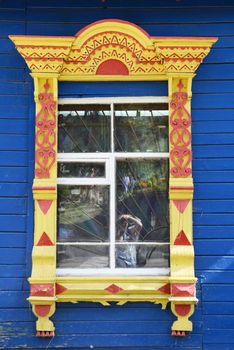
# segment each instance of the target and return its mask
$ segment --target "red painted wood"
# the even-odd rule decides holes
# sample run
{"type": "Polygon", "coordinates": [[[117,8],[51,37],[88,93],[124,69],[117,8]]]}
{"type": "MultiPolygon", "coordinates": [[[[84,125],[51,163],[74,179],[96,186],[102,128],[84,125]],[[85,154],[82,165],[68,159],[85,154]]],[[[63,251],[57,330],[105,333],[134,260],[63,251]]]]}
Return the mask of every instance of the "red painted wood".
{"type": "Polygon", "coordinates": [[[185,210],[190,201],[191,200],[173,200],[173,202],[176,207],[180,213],[183,213],[185,210]]]}
{"type": "Polygon", "coordinates": [[[129,73],[128,69],[125,65],[125,64],[118,60],[114,59],[110,59],[100,64],[97,70],[96,75],[128,75],[129,73]]]}
{"type": "Polygon", "coordinates": [[[53,201],[51,200],[37,200],[39,206],[43,213],[46,215],[48,211],[51,206],[53,201]]]}
{"type": "Polygon", "coordinates": [[[183,230],[181,230],[177,236],[174,242],[174,245],[191,245],[191,244],[188,239],[183,230]]]}
{"type": "Polygon", "coordinates": [[[51,305],[35,305],[35,311],[40,317],[44,317],[48,315],[50,311],[51,305]]]}
{"type": "Polygon", "coordinates": [[[178,315],[183,316],[187,316],[185,315],[189,314],[191,307],[191,305],[181,304],[176,304],[175,306],[175,310],[178,315]]]}
{"type": "Polygon", "coordinates": [[[37,244],[37,246],[52,246],[54,245],[52,241],[50,239],[46,232],[43,232],[43,233],[40,238],[37,244]]]}
{"type": "Polygon", "coordinates": [[[54,296],[54,284],[52,283],[49,283],[45,284],[31,284],[30,287],[30,295],[33,296],[54,296]]]}

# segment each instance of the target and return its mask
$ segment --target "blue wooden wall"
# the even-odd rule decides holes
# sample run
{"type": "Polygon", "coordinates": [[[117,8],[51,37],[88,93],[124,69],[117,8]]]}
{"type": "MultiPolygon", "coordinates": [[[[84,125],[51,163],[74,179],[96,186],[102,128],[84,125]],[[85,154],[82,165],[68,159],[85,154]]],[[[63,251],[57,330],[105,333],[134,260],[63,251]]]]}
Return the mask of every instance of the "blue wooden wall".
{"type": "MultiPolygon", "coordinates": [[[[78,0],[0,0],[0,229],[0,348],[55,349],[55,348],[113,350],[155,350],[159,349],[188,350],[234,350],[234,152],[234,0],[229,0],[78,0]],[[193,163],[195,186],[194,217],[194,231],[196,255],[196,274],[199,279],[197,287],[200,301],[193,316],[194,330],[187,338],[174,338],[170,336],[170,327],[173,317],[170,311],[161,311],[159,307],[145,303],[128,304],[122,307],[117,306],[105,307],[90,303],[83,303],[75,305],[59,304],[55,317],[56,335],[54,339],[35,338],[35,320],[27,301],[28,289],[26,278],[30,273],[30,256],[33,231],[31,186],[33,177],[34,111],[32,96],[33,86],[23,61],[8,38],[8,34],[63,35],[73,35],[90,22],[107,18],[116,18],[134,22],[153,35],[161,36],[165,35],[218,36],[219,40],[197,73],[193,86],[193,163]]],[[[112,95],[166,95],[166,84],[145,83],[125,84],[114,83],[111,91],[112,95]]],[[[60,87],[60,96],[100,96],[108,94],[105,83],[87,84],[62,83],[60,87]]]]}

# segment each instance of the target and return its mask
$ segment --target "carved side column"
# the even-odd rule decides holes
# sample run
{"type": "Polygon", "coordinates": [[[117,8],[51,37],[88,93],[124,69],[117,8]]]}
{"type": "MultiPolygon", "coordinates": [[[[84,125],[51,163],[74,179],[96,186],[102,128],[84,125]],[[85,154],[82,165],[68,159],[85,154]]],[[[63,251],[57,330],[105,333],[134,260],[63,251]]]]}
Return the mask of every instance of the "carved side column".
{"type": "Polygon", "coordinates": [[[54,336],[54,325],[48,318],[54,313],[56,296],[55,291],[56,265],[56,206],[57,190],[56,185],[57,167],[56,163],[57,141],[57,74],[44,74],[36,73],[32,75],[34,79],[34,95],[36,107],[36,119],[35,123],[36,127],[35,138],[35,177],[33,185],[34,205],[34,244],[32,254],[32,274],[29,279],[30,285],[30,296],[28,299],[32,305],[33,311],[38,319],[36,324],[37,336],[54,336]]]}
{"type": "Polygon", "coordinates": [[[195,294],[194,259],[194,253],[192,229],[192,209],[193,185],[191,161],[192,161],[191,140],[191,89],[193,74],[181,74],[179,75],[169,75],[169,126],[170,148],[170,181],[169,185],[170,209],[170,246],[171,286],[171,309],[177,319],[172,326],[172,335],[177,335],[181,336],[185,335],[185,331],[192,331],[192,323],[188,318],[194,312],[194,305],[197,301],[195,294]]]}

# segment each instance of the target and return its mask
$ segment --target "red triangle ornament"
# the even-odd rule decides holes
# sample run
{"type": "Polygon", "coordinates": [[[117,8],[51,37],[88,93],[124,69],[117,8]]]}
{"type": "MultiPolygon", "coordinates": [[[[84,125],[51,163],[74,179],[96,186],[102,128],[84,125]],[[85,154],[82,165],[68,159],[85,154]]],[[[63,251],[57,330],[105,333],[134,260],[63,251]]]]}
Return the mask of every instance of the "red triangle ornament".
{"type": "Polygon", "coordinates": [[[183,230],[181,230],[177,236],[174,242],[174,245],[191,245],[191,244],[188,239],[183,230]]]}
{"type": "Polygon", "coordinates": [[[57,283],[56,284],[56,295],[59,294],[60,294],[66,291],[67,289],[67,288],[57,283]]]}
{"type": "Polygon", "coordinates": [[[44,214],[45,215],[46,215],[51,206],[53,201],[51,200],[37,200],[39,206],[41,210],[44,214]]]}
{"type": "Polygon", "coordinates": [[[50,238],[49,237],[46,232],[43,232],[43,233],[40,238],[37,244],[37,246],[52,246],[54,245],[50,238]]]}
{"type": "Polygon", "coordinates": [[[188,205],[190,201],[191,200],[173,200],[173,202],[176,207],[180,213],[184,213],[184,212],[188,205]]]}
{"type": "Polygon", "coordinates": [[[168,283],[164,285],[158,289],[156,290],[159,291],[166,294],[170,294],[170,283],[168,283]]]}

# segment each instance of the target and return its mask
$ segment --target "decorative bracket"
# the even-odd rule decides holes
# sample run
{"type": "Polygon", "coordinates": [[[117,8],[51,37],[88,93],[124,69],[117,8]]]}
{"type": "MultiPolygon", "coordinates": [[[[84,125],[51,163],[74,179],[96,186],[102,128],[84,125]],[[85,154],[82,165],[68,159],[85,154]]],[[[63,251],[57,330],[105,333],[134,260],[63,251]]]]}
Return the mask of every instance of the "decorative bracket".
{"type": "Polygon", "coordinates": [[[9,36],[28,66],[34,79],[34,94],[36,106],[36,130],[35,177],[33,187],[35,211],[34,245],[32,254],[33,266],[30,279],[31,291],[29,300],[38,319],[36,326],[38,336],[54,336],[54,324],[48,319],[55,312],[55,302],[66,302],[93,301],[108,305],[111,300],[121,305],[129,301],[148,301],[161,304],[164,309],[169,301],[173,312],[177,319],[172,326],[172,336],[184,336],[186,331],[192,331],[192,323],[189,319],[194,310],[194,305],[197,301],[195,294],[194,257],[192,230],[192,199],[193,195],[191,133],[191,94],[192,79],[196,70],[206,56],[217,39],[212,37],[153,37],[134,24],[119,20],[105,20],[91,24],[80,31],[73,37],[21,36],[9,36]],[[154,277],[56,277],[56,206],[57,190],[56,186],[57,170],[57,113],[58,81],[168,81],[169,99],[169,129],[170,175],[169,193],[170,205],[170,276],[154,277]]]}

